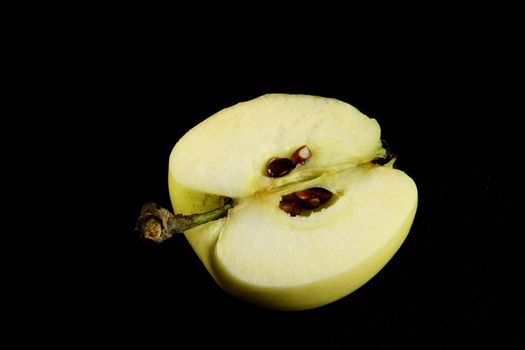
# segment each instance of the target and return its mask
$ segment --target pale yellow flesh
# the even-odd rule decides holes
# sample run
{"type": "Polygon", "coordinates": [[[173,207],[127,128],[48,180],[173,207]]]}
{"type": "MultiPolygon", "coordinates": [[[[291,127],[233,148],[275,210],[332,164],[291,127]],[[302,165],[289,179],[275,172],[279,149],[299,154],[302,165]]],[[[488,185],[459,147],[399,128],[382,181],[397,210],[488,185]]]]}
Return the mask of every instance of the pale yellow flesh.
{"type": "MultiPolygon", "coordinates": [[[[231,294],[265,307],[287,310],[306,309],[323,305],[349,294],[374,276],[399,248],[409,231],[417,207],[417,191],[414,182],[402,171],[370,164],[370,160],[382,153],[377,123],[339,101],[304,96],[270,95],[245,104],[219,113],[193,129],[177,144],[170,159],[169,180],[170,193],[175,213],[201,212],[218,207],[220,193],[235,197],[239,202],[229,213],[228,217],[187,231],[186,237],[208,270],[219,284],[231,294]],[[326,207],[307,216],[292,217],[278,208],[281,195],[313,186],[325,187],[335,195],[326,207]],[[269,179],[262,174],[265,162],[273,156],[286,156],[304,143],[312,149],[312,161],[280,179],[269,179]],[[310,110],[317,112],[303,116],[307,128],[286,129],[290,122],[288,114],[303,113],[310,110]],[[274,135],[266,130],[260,137],[252,125],[271,118],[274,135]],[[251,125],[245,132],[251,136],[239,141],[225,141],[223,134],[235,139],[230,132],[232,128],[241,135],[246,124],[251,125]],[[214,161],[220,152],[235,153],[222,163],[214,161]],[[235,181],[221,178],[224,164],[235,181]],[[208,172],[195,171],[198,175],[191,176],[185,169],[194,170],[199,167],[208,168],[208,172]],[[188,152],[200,141],[199,152],[188,152]],[[318,135],[314,130],[321,126],[326,129],[318,135]],[[223,118],[221,123],[212,122],[218,118],[223,118]],[[253,154],[261,158],[254,162],[253,154]],[[244,176],[236,177],[236,170],[244,176]],[[214,152],[203,152],[212,147],[214,152]],[[352,135],[345,139],[344,132],[352,135]]],[[[293,116],[293,124],[300,118],[293,116]]]]}
{"type": "MultiPolygon", "coordinates": [[[[370,160],[382,152],[380,138],[380,128],[376,121],[363,115],[355,108],[338,100],[299,95],[285,95],[273,94],[263,96],[254,100],[238,104],[220,111],[189,131],[177,144],[170,157],[170,170],[178,182],[186,187],[207,193],[237,198],[250,196],[255,192],[270,184],[271,180],[264,175],[264,166],[271,157],[287,157],[296,149],[305,144],[314,152],[309,166],[302,169],[320,173],[325,171],[328,167],[350,162],[359,163],[370,160]]],[[[284,179],[288,181],[301,172],[295,171],[284,179]]]]}

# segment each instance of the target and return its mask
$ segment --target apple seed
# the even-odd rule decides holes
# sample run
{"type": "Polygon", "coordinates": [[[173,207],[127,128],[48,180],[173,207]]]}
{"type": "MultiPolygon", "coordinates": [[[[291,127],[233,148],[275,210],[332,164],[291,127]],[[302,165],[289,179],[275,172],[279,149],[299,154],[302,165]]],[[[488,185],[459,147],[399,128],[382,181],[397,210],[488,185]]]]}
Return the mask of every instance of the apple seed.
{"type": "Polygon", "coordinates": [[[316,209],[320,205],[329,201],[332,196],[331,192],[323,188],[318,187],[314,187],[309,189],[298,191],[294,193],[283,196],[279,206],[281,209],[293,216],[299,215],[302,206],[303,209],[311,210],[316,209]]]}
{"type": "Polygon", "coordinates": [[[305,209],[312,210],[318,207],[321,203],[320,198],[312,194],[307,200],[302,201],[302,204],[305,209]]]}
{"type": "Polygon", "coordinates": [[[272,158],[267,164],[266,169],[267,167],[267,172],[268,176],[275,178],[276,177],[281,177],[289,173],[294,167],[294,166],[291,160],[286,158],[272,158]]]}
{"type": "Polygon", "coordinates": [[[295,193],[295,196],[299,198],[301,202],[303,208],[311,210],[317,208],[321,203],[321,202],[320,198],[315,195],[315,194],[308,190],[303,190],[295,193]]]}
{"type": "Polygon", "coordinates": [[[313,187],[315,188],[310,188],[308,191],[310,192],[320,199],[320,203],[322,204],[327,202],[331,199],[332,195],[333,194],[329,191],[323,188],[317,187],[313,187]]]}
{"type": "Polygon", "coordinates": [[[291,159],[294,166],[294,167],[300,165],[304,164],[311,156],[311,152],[309,148],[305,145],[304,145],[300,147],[292,154],[291,159]]]}
{"type": "Polygon", "coordinates": [[[304,190],[293,193],[302,201],[308,201],[313,195],[313,193],[308,190],[304,190]]]}
{"type": "Polygon", "coordinates": [[[283,196],[279,204],[279,207],[284,211],[292,216],[297,216],[295,215],[301,214],[300,213],[302,209],[301,201],[297,196],[293,194],[291,194],[283,196]]]}

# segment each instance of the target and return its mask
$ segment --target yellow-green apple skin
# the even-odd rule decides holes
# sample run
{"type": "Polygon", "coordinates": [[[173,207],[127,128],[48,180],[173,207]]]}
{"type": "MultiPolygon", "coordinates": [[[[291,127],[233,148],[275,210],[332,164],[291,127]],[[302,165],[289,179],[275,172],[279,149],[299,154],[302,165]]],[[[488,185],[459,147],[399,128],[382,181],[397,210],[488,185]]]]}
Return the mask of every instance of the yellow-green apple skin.
{"type": "Polygon", "coordinates": [[[335,99],[303,95],[269,94],[250,101],[240,103],[216,113],[193,128],[177,142],[170,156],[168,180],[170,195],[175,213],[189,214],[202,212],[219,207],[223,196],[233,198],[236,204],[224,218],[194,228],[183,233],[215,281],[230,294],[263,307],[284,310],[300,310],[322,306],[348,295],[372,278],[392,257],[406,238],[414,218],[417,206],[417,188],[412,179],[403,172],[393,168],[391,163],[381,166],[371,161],[385,154],[380,141],[380,128],[376,120],[369,118],[350,105],[335,99]],[[312,212],[293,217],[279,208],[279,202],[284,195],[312,187],[322,187],[334,193],[330,201],[312,212]],[[307,145],[313,154],[307,163],[278,178],[271,178],[265,175],[265,166],[271,157],[288,157],[301,145],[307,145]]]}

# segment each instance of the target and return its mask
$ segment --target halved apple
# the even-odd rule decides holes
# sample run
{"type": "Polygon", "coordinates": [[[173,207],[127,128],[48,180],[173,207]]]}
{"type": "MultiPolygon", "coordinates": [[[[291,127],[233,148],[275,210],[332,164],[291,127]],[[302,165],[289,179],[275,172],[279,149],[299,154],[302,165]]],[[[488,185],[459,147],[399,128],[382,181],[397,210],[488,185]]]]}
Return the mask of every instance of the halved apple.
{"type": "Polygon", "coordinates": [[[308,309],[327,304],[352,292],[372,278],[389,260],[402,244],[411,226],[417,208],[417,190],[413,180],[403,172],[392,168],[392,163],[382,166],[372,161],[386,155],[380,140],[380,127],[376,121],[367,117],[348,104],[334,99],[302,95],[269,94],[222,110],[196,126],[180,139],[171,153],[169,167],[169,190],[175,213],[192,214],[217,208],[224,197],[232,198],[235,204],[226,217],[186,231],[185,236],[212,276],[223,289],[240,298],[265,307],[286,310],[308,309]],[[312,187],[321,187],[333,193],[332,198],[317,209],[293,216],[280,209],[279,204],[283,196],[312,187]],[[301,145],[307,145],[312,154],[306,163],[297,167],[285,176],[273,178],[267,176],[265,166],[272,157],[288,157],[301,145]]]}

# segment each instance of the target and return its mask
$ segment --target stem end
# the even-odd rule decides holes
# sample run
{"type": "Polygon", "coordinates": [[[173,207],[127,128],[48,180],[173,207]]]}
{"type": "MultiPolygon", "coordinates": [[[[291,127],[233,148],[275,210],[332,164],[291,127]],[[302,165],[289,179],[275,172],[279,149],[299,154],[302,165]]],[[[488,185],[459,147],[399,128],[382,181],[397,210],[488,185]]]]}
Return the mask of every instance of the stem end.
{"type": "Polygon", "coordinates": [[[167,210],[161,207],[157,207],[156,203],[146,203],[142,208],[136,227],[136,231],[143,237],[159,243],[169,238],[174,234],[173,229],[173,225],[174,215],[167,210]]]}

